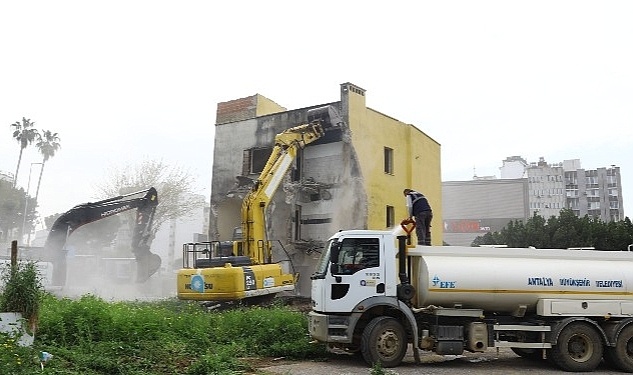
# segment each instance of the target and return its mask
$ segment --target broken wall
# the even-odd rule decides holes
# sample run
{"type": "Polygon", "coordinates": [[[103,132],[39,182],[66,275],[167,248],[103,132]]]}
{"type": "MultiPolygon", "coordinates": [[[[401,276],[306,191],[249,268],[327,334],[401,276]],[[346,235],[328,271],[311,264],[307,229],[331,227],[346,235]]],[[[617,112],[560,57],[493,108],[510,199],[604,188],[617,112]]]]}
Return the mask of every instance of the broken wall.
{"type": "MultiPolygon", "coordinates": [[[[310,296],[310,276],[313,272],[321,247],[330,235],[340,229],[361,229],[366,227],[366,200],[352,146],[344,140],[349,138],[342,129],[330,133],[308,146],[302,151],[271,201],[268,208],[267,232],[273,243],[273,257],[274,261],[289,260],[282,263],[288,272],[297,272],[301,275],[296,289],[300,295],[310,296]]],[[[228,123],[216,125],[211,202],[210,229],[210,240],[232,240],[233,228],[240,226],[241,204],[250,187],[250,180],[257,180],[258,174],[244,175],[248,150],[271,147],[277,134],[291,127],[306,123],[308,110],[316,107],[302,109],[228,123]]]]}

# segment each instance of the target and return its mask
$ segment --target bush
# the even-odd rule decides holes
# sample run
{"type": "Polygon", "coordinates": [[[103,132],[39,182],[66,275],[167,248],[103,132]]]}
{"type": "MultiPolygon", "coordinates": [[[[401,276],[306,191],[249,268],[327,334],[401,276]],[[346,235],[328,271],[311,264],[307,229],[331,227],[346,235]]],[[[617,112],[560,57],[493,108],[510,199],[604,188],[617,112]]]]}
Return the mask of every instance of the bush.
{"type": "Polygon", "coordinates": [[[250,355],[257,355],[273,357],[286,357],[297,359],[324,355],[325,351],[322,346],[310,344],[310,339],[308,333],[308,320],[304,314],[297,312],[291,311],[283,307],[255,307],[228,311],[217,314],[213,334],[218,342],[229,343],[238,343],[248,349],[250,355]]]}
{"type": "Polygon", "coordinates": [[[4,286],[0,295],[0,312],[17,312],[22,314],[22,317],[28,321],[31,328],[35,328],[37,321],[41,302],[44,291],[41,276],[38,271],[36,263],[31,261],[23,261],[13,265],[7,263],[3,264],[0,277],[4,286]]]}

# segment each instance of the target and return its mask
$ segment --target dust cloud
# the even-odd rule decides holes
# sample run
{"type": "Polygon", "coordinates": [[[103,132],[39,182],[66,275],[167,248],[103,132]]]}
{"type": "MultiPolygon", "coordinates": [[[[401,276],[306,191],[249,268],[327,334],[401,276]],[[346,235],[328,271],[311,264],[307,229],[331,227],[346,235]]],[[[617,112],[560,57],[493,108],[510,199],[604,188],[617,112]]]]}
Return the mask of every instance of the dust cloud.
{"type": "Polygon", "coordinates": [[[85,295],[93,295],[108,301],[156,300],[176,296],[176,282],[175,271],[169,271],[162,268],[144,282],[140,283],[136,281],[136,258],[111,257],[75,256],[68,259],[67,270],[67,279],[65,285],[60,288],[52,288],[51,292],[60,297],[76,298],[85,295]]]}
{"type": "Polygon", "coordinates": [[[68,238],[63,249],[45,249],[43,237],[35,246],[18,248],[18,257],[22,260],[28,260],[37,262],[45,289],[58,297],[78,298],[84,295],[92,295],[110,301],[157,300],[176,296],[176,271],[175,264],[162,259],[161,268],[147,280],[143,282],[137,282],[137,262],[132,252],[130,222],[124,214],[117,217],[111,217],[82,226],[73,232],[68,238]],[[66,280],[63,286],[53,285],[54,252],[64,251],[66,262],[66,280]]]}

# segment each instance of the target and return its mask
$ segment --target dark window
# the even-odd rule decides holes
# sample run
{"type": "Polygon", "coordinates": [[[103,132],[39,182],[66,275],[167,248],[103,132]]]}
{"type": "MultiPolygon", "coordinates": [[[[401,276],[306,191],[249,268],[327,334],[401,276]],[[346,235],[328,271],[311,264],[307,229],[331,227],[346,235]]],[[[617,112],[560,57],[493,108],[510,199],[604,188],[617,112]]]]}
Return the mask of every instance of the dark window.
{"type": "Polygon", "coordinates": [[[395,210],[393,206],[386,206],[386,228],[391,228],[394,226],[395,222],[395,210]]]}
{"type": "Polygon", "coordinates": [[[272,148],[255,148],[250,150],[250,167],[249,174],[258,174],[262,172],[272,152],[272,148]]]}
{"type": "Polygon", "coordinates": [[[393,149],[386,147],[384,149],[384,172],[389,174],[393,174],[393,149]]]}
{"type": "Polygon", "coordinates": [[[302,206],[299,205],[295,206],[294,231],[294,240],[299,241],[297,240],[301,240],[301,207],[302,206]]]}

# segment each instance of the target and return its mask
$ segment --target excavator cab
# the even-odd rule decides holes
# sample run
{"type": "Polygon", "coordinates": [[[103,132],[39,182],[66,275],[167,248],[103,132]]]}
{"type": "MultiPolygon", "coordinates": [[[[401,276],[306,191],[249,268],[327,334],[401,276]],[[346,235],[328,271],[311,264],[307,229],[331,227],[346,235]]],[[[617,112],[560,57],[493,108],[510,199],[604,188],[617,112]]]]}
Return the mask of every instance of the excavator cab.
{"type": "Polygon", "coordinates": [[[206,268],[223,266],[228,263],[234,266],[248,266],[252,265],[250,257],[237,255],[233,251],[233,246],[231,241],[212,241],[208,242],[187,243],[183,245],[183,266],[186,268],[206,268]]]}

